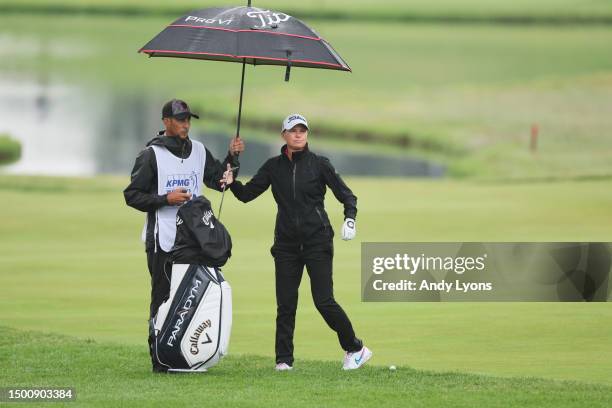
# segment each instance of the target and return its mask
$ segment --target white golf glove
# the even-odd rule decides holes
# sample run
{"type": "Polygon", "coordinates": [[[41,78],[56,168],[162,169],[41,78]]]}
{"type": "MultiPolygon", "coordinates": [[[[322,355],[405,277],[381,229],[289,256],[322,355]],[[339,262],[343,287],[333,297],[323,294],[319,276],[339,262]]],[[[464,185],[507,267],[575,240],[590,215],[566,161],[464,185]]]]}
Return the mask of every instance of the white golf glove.
{"type": "Polygon", "coordinates": [[[346,241],[354,239],[356,235],[356,225],[355,220],[351,218],[346,218],[342,227],[342,239],[346,241]]]}

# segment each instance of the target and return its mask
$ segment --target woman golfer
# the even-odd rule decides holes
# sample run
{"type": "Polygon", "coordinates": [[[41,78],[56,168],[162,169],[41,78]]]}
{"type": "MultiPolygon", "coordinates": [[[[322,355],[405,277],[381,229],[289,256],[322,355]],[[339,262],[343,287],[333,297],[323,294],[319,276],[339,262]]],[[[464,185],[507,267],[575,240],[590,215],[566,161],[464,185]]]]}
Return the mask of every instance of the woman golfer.
{"type": "Polygon", "coordinates": [[[271,250],[275,263],[276,296],[277,304],[276,333],[276,370],[292,370],[293,362],[295,317],[298,300],[298,290],[305,265],[311,282],[311,290],[315,306],[331,329],[337,333],[340,345],[345,352],[343,366],[344,370],[360,368],[373,354],[356,336],[349,318],[339,304],[334,300],[332,273],[333,245],[332,239],[334,234],[324,207],[325,186],[330,187],[335,196],[344,206],[345,220],[342,229],[342,239],[347,240],[355,238],[356,197],[336,172],[328,159],[310,152],[308,148],[308,125],[306,119],[298,114],[291,114],[283,122],[281,135],[286,143],[281,150],[281,154],[266,161],[253,178],[245,184],[235,181],[230,186],[232,193],[241,201],[246,203],[256,198],[271,185],[278,210],[274,235],[274,243],[271,250]]]}

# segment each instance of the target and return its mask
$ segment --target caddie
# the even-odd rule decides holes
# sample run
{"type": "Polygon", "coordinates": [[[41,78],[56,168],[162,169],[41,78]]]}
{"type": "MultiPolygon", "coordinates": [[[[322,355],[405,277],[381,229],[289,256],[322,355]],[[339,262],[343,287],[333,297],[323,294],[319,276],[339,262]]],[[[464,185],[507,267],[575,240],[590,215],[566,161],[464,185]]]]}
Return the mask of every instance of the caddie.
{"type": "MultiPolygon", "coordinates": [[[[238,167],[238,155],[244,151],[244,144],[239,137],[233,138],[230,143],[228,155],[222,163],[215,159],[203,143],[188,138],[192,118],[200,119],[198,115],[193,113],[186,102],[173,98],[162,107],[162,120],[165,128],[156,135],[137,156],[131,175],[131,181],[124,191],[124,195],[127,205],[147,213],[142,235],[147,256],[147,263],[151,279],[150,319],[156,314],[159,306],[169,297],[171,268],[166,266],[176,233],[176,218],[178,207],[192,198],[203,194],[202,184],[219,191],[230,167],[238,167]]],[[[152,359],[154,373],[166,370],[152,359]]],[[[152,339],[149,335],[149,349],[151,353],[152,339]]]]}

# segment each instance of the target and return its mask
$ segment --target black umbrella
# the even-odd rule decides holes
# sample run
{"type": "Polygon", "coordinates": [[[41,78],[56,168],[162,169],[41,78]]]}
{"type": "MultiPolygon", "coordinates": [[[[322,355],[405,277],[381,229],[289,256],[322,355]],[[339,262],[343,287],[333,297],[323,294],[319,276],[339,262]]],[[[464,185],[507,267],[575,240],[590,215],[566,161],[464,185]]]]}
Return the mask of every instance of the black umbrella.
{"type": "Polygon", "coordinates": [[[277,65],[286,66],[285,81],[289,80],[291,66],[351,71],[350,67],[345,62],[324,39],[320,38],[314,31],[301,21],[284,13],[270,10],[252,7],[249,0],[248,6],[236,7],[210,8],[192,11],[173,22],[138,51],[153,57],[171,57],[212,60],[243,63],[236,133],[239,137],[245,70],[245,64],[260,65],[277,65]]]}

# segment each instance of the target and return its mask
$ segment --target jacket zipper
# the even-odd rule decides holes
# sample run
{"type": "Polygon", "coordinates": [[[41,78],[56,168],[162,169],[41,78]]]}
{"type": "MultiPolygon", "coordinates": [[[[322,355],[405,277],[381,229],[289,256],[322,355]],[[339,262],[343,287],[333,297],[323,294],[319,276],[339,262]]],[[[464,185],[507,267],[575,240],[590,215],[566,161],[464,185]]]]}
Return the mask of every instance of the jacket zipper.
{"type": "Polygon", "coordinates": [[[293,172],[293,194],[294,202],[296,199],[296,171],[297,165],[298,164],[294,163],[293,172]]]}
{"type": "MultiPolygon", "coordinates": [[[[296,195],[296,175],[297,163],[294,162],[293,171],[293,194],[294,204],[297,200],[296,195]]],[[[296,227],[296,232],[299,237],[299,216],[297,210],[296,211],[295,219],[296,227]]]]}

